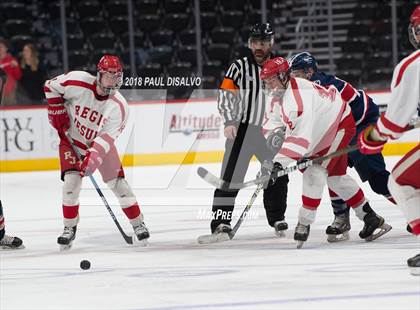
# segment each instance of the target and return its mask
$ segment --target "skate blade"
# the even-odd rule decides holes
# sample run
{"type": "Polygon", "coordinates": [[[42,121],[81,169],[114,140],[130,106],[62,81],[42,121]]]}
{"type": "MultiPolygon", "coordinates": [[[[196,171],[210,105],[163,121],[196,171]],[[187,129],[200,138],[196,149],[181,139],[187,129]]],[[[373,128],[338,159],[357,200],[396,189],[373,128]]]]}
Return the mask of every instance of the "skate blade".
{"type": "Polygon", "coordinates": [[[350,238],[349,233],[347,232],[342,233],[344,234],[335,235],[329,234],[327,238],[327,241],[331,243],[339,242],[349,240],[350,238]]]}
{"type": "Polygon", "coordinates": [[[286,231],[284,230],[282,231],[275,231],[275,235],[280,238],[282,238],[286,237],[286,231]]]}
{"type": "Polygon", "coordinates": [[[410,274],[416,276],[420,276],[420,267],[409,267],[410,271],[410,274]]]}
{"type": "Polygon", "coordinates": [[[25,249],[25,246],[23,245],[17,247],[1,246],[0,245],[0,250],[5,251],[9,251],[16,250],[25,249]]]}
{"type": "Polygon", "coordinates": [[[64,252],[70,250],[72,247],[72,243],[71,243],[67,245],[60,245],[60,252],[64,252]]]}
{"type": "Polygon", "coordinates": [[[391,230],[392,228],[392,226],[388,224],[384,223],[382,226],[378,227],[375,231],[380,230],[376,233],[374,232],[373,234],[364,239],[368,242],[375,240],[381,236],[385,234],[391,230]]]}
{"type": "Polygon", "coordinates": [[[132,245],[135,246],[144,247],[148,246],[148,239],[150,238],[141,239],[143,240],[138,240],[137,237],[133,236],[133,241],[132,245]]]}
{"type": "Polygon", "coordinates": [[[206,235],[199,236],[196,241],[200,244],[208,244],[222,242],[230,240],[229,234],[224,232],[225,233],[222,233],[206,235]]]}
{"type": "Polygon", "coordinates": [[[297,241],[297,249],[301,249],[303,247],[304,241],[297,241]]]}

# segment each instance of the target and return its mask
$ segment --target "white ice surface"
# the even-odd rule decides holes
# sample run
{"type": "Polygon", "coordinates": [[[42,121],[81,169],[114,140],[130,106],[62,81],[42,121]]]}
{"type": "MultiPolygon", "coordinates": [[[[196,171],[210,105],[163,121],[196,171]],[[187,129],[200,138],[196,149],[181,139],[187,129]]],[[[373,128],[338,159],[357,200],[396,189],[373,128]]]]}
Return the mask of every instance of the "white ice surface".
{"type": "MultiPolygon", "coordinates": [[[[150,244],[147,248],[133,247],[125,244],[105,208],[86,178],[82,192],[80,212],[81,219],[73,249],[65,253],[59,253],[56,238],[62,231],[61,208],[61,183],[58,172],[14,173],[0,175],[0,194],[4,207],[7,233],[23,238],[27,249],[16,251],[4,251],[0,253],[0,309],[209,309],[420,309],[420,277],[410,276],[405,260],[419,252],[419,241],[405,231],[405,220],[398,208],[374,193],[364,183],[362,186],[374,209],[393,226],[392,232],[369,244],[357,236],[363,224],[352,214],[351,241],[331,245],[326,242],[325,228],[333,218],[326,191],[308,242],[298,251],[292,238],[301,195],[301,175],[298,171],[290,176],[287,217],[289,228],[286,239],[278,239],[266,222],[261,196],[252,209],[260,215],[244,222],[234,240],[215,245],[197,245],[196,237],[209,232],[209,220],[196,219],[200,211],[210,211],[213,190],[195,175],[196,164],[180,168],[172,166],[142,167],[126,170],[129,182],[133,184],[151,233],[150,244]],[[89,271],[80,270],[79,264],[83,258],[88,260],[93,264],[89,271]]],[[[132,230],[109,190],[103,189],[125,230],[131,234],[132,230]]],[[[236,210],[241,210],[254,189],[240,191],[236,210]]],[[[248,172],[247,179],[254,177],[259,167],[254,161],[248,172]]],[[[220,164],[203,165],[218,175],[220,164]]],[[[393,167],[397,158],[387,158],[388,167],[393,167]]]]}

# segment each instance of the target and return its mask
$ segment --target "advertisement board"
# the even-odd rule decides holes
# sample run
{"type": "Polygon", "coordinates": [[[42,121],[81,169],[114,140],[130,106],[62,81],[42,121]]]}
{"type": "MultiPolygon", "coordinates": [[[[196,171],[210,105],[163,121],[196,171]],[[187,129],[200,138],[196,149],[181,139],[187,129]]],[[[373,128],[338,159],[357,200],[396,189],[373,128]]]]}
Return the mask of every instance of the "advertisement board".
{"type": "MultiPolygon", "coordinates": [[[[117,141],[117,147],[125,165],[151,165],[208,162],[219,162],[223,155],[225,140],[223,134],[223,122],[217,110],[217,103],[215,99],[191,99],[187,101],[156,101],[130,102],[130,116],[127,126],[117,141]]],[[[46,107],[42,106],[32,107],[4,108],[0,110],[0,172],[14,171],[49,170],[58,169],[59,165],[58,156],[58,137],[55,131],[48,122],[46,107]]],[[[400,140],[388,143],[384,151],[384,155],[400,155],[406,153],[413,145],[419,141],[419,130],[414,130],[404,135],[400,140]]],[[[379,104],[385,105],[389,98],[389,92],[372,92],[368,94],[379,104]]]]}

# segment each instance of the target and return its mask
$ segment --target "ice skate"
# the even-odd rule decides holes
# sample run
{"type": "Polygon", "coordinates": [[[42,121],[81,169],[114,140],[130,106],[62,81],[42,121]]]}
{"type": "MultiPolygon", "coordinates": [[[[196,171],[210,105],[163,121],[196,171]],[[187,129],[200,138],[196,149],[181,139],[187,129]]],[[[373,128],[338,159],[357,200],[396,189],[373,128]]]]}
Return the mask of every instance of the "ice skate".
{"type": "Polygon", "coordinates": [[[5,250],[23,249],[24,247],[23,242],[20,238],[16,237],[8,236],[9,235],[4,235],[2,239],[0,241],[0,249],[5,250]]]}
{"type": "Polygon", "coordinates": [[[148,239],[150,236],[149,232],[144,222],[143,222],[138,225],[133,227],[136,238],[133,238],[134,241],[139,244],[143,246],[146,246],[148,243],[148,239]]]}
{"type": "Polygon", "coordinates": [[[275,231],[276,236],[281,237],[285,237],[286,235],[286,233],[285,233],[288,228],[288,224],[284,221],[286,220],[282,220],[280,221],[276,221],[273,226],[275,231]]]}
{"type": "Polygon", "coordinates": [[[412,257],[407,260],[407,264],[410,269],[410,273],[413,275],[420,276],[420,254],[415,255],[417,256],[412,257]]]}
{"type": "Polygon", "coordinates": [[[297,242],[297,247],[298,249],[302,248],[303,244],[307,241],[309,235],[310,229],[310,225],[305,226],[305,225],[298,223],[295,229],[294,240],[298,241],[297,242]]]}
{"type": "Polygon", "coordinates": [[[198,237],[197,242],[200,244],[208,244],[212,243],[223,242],[229,240],[230,240],[229,234],[232,230],[231,226],[227,224],[219,224],[213,233],[209,235],[203,235],[198,237]]]}
{"type": "Polygon", "coordinates": [[[365,224],[363,228],[359,233],[359,237],[366,240],[367,241],[372,241],[383,235],[392,229],[392,226],[384,222],[386,221],[380,216],[375,213],[376,212],[370,211],[372,212],[367,213],[364,218],[363,220],[365,224]]]}
{"type": "Polygon", "coordinates": [[[333,223],[327,227],[326,231],[327,237],[327,241],[330,242],[337,242],[344,241],[349,239],[349,232],[351,228],[349,216],[349,212],[347,210],[346,212],[339,214],[335,215],[335,217],[333,223]]]}
{"type": "Polygon", "coordinates": [[[73,242],[74,238],[75,239],[77,228],[77,226],[70,227],[66,226],[65,225],[62,235],[61,235],[57,238],[57,242],[60,246],[60,251],[65,251],[71,249],[73,242]]]}

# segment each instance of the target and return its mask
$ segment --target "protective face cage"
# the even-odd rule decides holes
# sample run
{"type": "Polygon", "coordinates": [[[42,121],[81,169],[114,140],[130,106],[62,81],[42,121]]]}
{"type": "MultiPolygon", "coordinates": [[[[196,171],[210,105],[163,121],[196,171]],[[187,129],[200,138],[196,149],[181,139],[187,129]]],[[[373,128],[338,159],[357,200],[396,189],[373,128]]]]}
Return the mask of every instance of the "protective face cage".
{"type": "Polygon", "coordinates": [[[263,79],[262,83],[263,91],[267,96],[273,97],[282,98],[287,88],[288,83],[290,78],[290,69],[289,71],[280,73],[275,76],[279,81],[283,88],[277,88],[273,89],[268,87],[267,83],[263,79]]]}
{"type": "Polygon", "coordinates": [[[408,28],[409,39],[411,43],[416,49],[420,49],[420,41],[417,41],[416,36],[420,35],[420,25],[413,26],[411,23],[408,28]]]}
{"type": "Polygon", "coordinates": [[[115,94],[118,89],[122,86],[123,82],[123,72],[121,71],[114,72],[104,71],[98,71],[97,74],[97,83],[101,88],[107,95],[111,95],[115,94]],[[115,79],[115,86],[110,87],[106,87],[102,85],[101,80],[103,75],[105,75],[109,78],[111,79],[115,79]]]}

